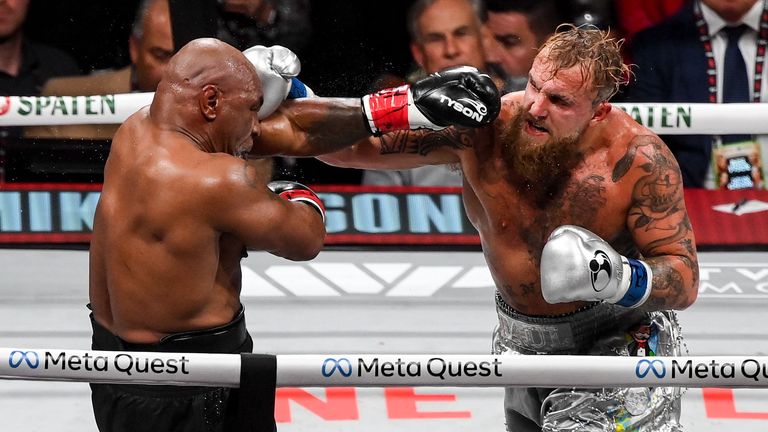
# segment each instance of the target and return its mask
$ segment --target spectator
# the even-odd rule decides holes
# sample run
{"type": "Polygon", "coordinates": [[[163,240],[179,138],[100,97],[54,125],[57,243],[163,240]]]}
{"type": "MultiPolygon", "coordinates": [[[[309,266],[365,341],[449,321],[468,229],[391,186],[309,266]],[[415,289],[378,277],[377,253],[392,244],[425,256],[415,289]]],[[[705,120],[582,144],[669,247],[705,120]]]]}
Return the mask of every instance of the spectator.
{"type": "MultiPolygon", "coordinates": [[[[482,70],[486,68],[486,59],[485,48],[490,40],[482,22],[485,16],[484,5],[481,0],[418,0],[410,8],[407,15],[408,30],[411,38],[411,54],[419,68],[407,78],[411,83],[427,74],[458,65],[470,65],[482,70]]],[[[445,165],[438,166],[425,166],[408,170],[396,171],[384,171],[368,170],[364,172],[362,183],[369,185],[425,186],[462,186],[462,174],[458,169],[445,165]]]]}
{"type": "MultiPolygon", "coordinates": [[[[130,65],[118,70],[101,71],[85,76],[72,76],[51,80],[44,88],[43,95],[94,95],[136,92],[154,92],[167,65],[176,50],[188,42],[179,43],[172,29],[179,27],[173,24],[173,18],[177,18],[184,23],[193,18],[193,8],[188,15],[173,13],[174,0],[140,0],[136,13],[129,40],[130,65]]],[[[27,128],[26,136],[40,138],[111,139],[119,125],[86,124],[82,125],[51,126],[27,128]]],[[[271,176],[272,162],[269,158],[249,161],[253,166],[267,178],[271,176]]],[[[234,0],[222,5],[240,4],[234,0]]],[[[242,13],[251,13],[250,9],[243,9],[242,13]]],[[[240,10],[232,10],[231,16],[240,10]]],[[[186,32],[186,36],[196,32],[186,32]]]]}
{"type": "Polygon", "coordinates": [[[632,40],[636,34],[642,30],[658,23],[664,19],[676,14],[688,0],[615,0],[614,5],[618,30],[625,39],[627,44],[631,44],[632,40]]]}
{"type": "MultiPolygon", "coordinates": [[[[577,26],[586,26],[590,25],[602,30],[609,32],[612,38],[619,40],[625,39],[617,15],[616,6],[615,2],[623,0],[573,0],[570,5],[569,18],[565,20],[577,26]]],[[[623,101],[626,97],[622,90],[612,98],[612,102],[623,101]]],[[[622,43],[622,56],[626,64],[631,64],[623,42],[622,43]]]]}
{"type": "Polygon", "coordinates": [[[559,12],[555,0],[488,0],[486,3],[488,11],[488,19],[486,25],[492,37],[492,42],[489,46],[488,55],[489,62],[496,64],[501,70],[501,74],[504,78],[504,85],[503,92],[510,92],[524,89],[528,79],[528,74],[539,47],[554,31],[563,18],[559,12]]]}
{"type": "MultiPolygon", "coordinates": [[[[154,92],[162,74],[174,51],[168,0],[141,0],[134,21],[128,43],[131,64],[118,70],[98,71],[88,75],[63,77],[50,80],[42,90],[42,95],[91,95],[114,94],[134,92],[154,92]]],[[[27,128],[26,136],[42,138],[55,137],[101,139],[111,139],[119,125],[104,125],[91,124],[85,125],[50,126],[27,128]]]]}
{"type": "Polygon", "coordinates": [[[258,44],[269,46],[277,44],[287,47],[300,55],[312,35],[310,16],[310,0],[225,0],[221,2],[224,13],[220,21],[219,28],[223,29],[231,38],[234,44],[242,49],[258,44]]]}
{"type": "MultiPolygon", "coordinates": [[[[637,34],[631,48],[631,54],[637,66],[635,71],[636,79],[628,90],[629,100],[636,102],[682,102],[701,103],[762,102],[767,98],[766,89],[759,84],[766,81],[766,71],[760,62],[764,54],[758,54],[766,40],[757,32],[768,24],[767,5],[764,0],[746,0],[737,2],[722,0],[696,0],[668,19],[637,34]],[[762,71],[756,80],[755,70],[762,71]]],[[[752,168],[766,171],[768,140],[766,136],[752,137],[748,135],[724,136],[692,135],[663,136],[680,164],[685,186],[715,188],[719,183],[730,189],[760,187],[754,179],[763,177],[752,168]],[[762,161],[754,157],[762,154],[762,161]],[[727,171],[722,172],[723,165],[727,171]]]]}
{"type": "Polygon", "coordinates": [[[592,25],[602,30],[608,31],[615,36],[615,14],[613,0],[572,0],[570,3],[570,22],[577,26],[588,25],[592,25]]]}
{"type": "Polygon", "coordinates": [[[174,43],[177,46],[183,46],[191,40],[201,37],[215,37],[243,50],[254,45],[282,45],[298,53],[308,44],[311,35],[310,6],[309,0],[169,0],[170,4],[174,43]]]}
{"type": "MultiPolygon", "coordinates": [[[[39,95],[44,83],[51,77],[62,75],[70,75],[79,73],[79,67],[72,57],[58,49],[32,41],[24,36],[23,25],[26,19],[30,0],[5,0],[0,3],[0,95],[39,95]]],[[[22,129],[18,127],[0,128],[0,137],[21,136],[22,129]]]]}

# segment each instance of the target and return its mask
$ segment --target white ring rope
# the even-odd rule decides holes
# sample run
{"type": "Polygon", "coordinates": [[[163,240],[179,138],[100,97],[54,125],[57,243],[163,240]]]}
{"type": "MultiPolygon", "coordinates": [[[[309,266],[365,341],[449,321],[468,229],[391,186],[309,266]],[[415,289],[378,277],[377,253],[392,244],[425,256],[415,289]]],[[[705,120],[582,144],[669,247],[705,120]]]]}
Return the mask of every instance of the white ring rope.
{"type": "Polygon", "coordinates": [[[154,93],[143,93],[115,94],[87,96],[8,96],[0,97],[0,126],[34,126],[88,124],[119,124],[142,107],[151,104],[154,93]]]}
{"type": "MultiPolygon", "coordinates": [[[[768,356],[621,357],[601,356],[561,356],[421,355],[357,355],[330,354],[326,355],[277,355],[277,387],[337,387],[434,386],[465,387],[642,387],[661,386],[688,387],[759,388],[768,387],[768,356]]],[[[49,381],[76,381],[142,384],[201,385],[227,387],[239,387],[241,358],[238,354],[160,353],[17,348],[0,348],[0,379],[15,379],[49,381]]]]}
{"type": "MultiPolygon", "coordinates": [[[[0,96],[0,126],[30,126],[86,124],[119,124],[142,107],[151,103],[154,93],[133,93],[127,94],[84,96],[0,96]]],[[[635,120],[659,134],[768,134],[768,121],[760,121],[756,119],[768,118],[768,104],[738,103],[734,104],[684,103],[616,103],[612,104],[628,112],[635,120]]]]}

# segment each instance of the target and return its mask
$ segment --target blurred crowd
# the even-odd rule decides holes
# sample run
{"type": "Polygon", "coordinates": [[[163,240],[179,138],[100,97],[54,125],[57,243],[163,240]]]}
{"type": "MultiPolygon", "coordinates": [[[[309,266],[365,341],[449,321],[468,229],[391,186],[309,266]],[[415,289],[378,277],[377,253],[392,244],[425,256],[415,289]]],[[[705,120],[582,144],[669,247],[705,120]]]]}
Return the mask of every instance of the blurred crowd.
{"type": "MultiPolygon", "coordinates": [[[[630,84],[613,99],[618,102],[695,102],[699,103],[762,102],[766,91],[762,85],[768,26],[765,0],[395,0],[387,3],[295,0],[153,0],[53,2],[34,0],[1,0],[0,5],[0,92],[4,95],[92,95],[153,91],[169,58],[187,42],[198,37],[217,37],[243,50],[254,45],[283,45],[297,53],[302,62],[301,79],[320,96],[355,97],[385,87],[410,82],[453,65],[472,65],[490,74],[502,92],[523,91],[536,50],[563,22],[596,26],[624,39],[624,60],[634,65],[630,84]]],[[[75,125],[0,128],[0,164],[4,165],[4,181],[100,181],[100,168],[117,125],[75,125]]],[[[686,187],[729,188],[765,188],[764,176],[768,167],[768,138],[761,136],[662,135],[679,161],[686,187]]],[[[274,158],[273,176],[313,184],[339,184],[461,186],[462,174],[445,166],[431,166],[405,171],[367,171],[333,168],[314,159],[274,158]]]]}

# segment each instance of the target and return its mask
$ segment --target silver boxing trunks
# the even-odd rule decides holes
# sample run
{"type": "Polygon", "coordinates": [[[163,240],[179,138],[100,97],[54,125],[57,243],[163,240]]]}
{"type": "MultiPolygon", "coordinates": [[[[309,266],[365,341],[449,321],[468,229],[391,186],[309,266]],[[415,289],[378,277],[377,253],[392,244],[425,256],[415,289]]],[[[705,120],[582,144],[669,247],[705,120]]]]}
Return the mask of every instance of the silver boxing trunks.
{"type": "MultiPolygon", "coordinates": [[[[508,306],[497,291],[496,301],[499,323],[493,334],[493,354],[526,355],[570,354],[577,355],[678,356],[681,350],[680,326],[673,311],[646,312],[635,309],[629,309],[604,302],[594,303],[572,313],[553,317],[537,317],[524,315],[508,306]]],[[[614,388],[592,389],[570,388],[514,388],[505,389],[505,403],[507,430],[515,432],[535,431],[644,432],[674,432],[683,431],[679,421],[681,388],[614,388]]]]}

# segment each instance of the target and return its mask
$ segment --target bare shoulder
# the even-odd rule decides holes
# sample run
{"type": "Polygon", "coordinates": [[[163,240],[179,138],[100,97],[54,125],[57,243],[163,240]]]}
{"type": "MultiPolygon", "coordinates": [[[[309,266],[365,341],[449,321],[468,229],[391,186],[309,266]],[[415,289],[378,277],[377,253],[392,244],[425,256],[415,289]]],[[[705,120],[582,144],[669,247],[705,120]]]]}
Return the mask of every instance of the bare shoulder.
{"type": "Polygon", "coordinates": [[[612,129],[612,151],[615,156],[616,162],[613,169],[612,176],[613,181],[616,182],[628,176],[634,177],[653,172],[665,176],[674,177],[674,182],[681,178],[678,164],[668,147],[659,136],[643,126],[638,124],[622,111],[623,117],[609,127],[612,129]]]}
{"type": "Polygon", "coordinates": [[[136,148],[148,139],[144,137],[151,135],[153,127],[149,122],[149,106],[140,109],[123,121],[116,131],[112,139],[110,154],[125,147],[132,149],[128,151],[137,151],[136,148]]]}
{"type": "Polygon", "coordinates": [[[501,110],[496,122],[501,122],[505,123],[513,119],[523,104],[524,92],[522,91],[508,93],[502,96],[501,101],[501,110]]]}
{"type": "Polygon", "coordinates": [[[201,156],[205,160],[198,164],[200,177],[199,182],[201,187],[222,198],[228,198],[223,196],[224,191],[241,196],[265,192],[268,176],[262,165],[226,154],[218,153],[209,154],[204,152],[201,156]]]}

